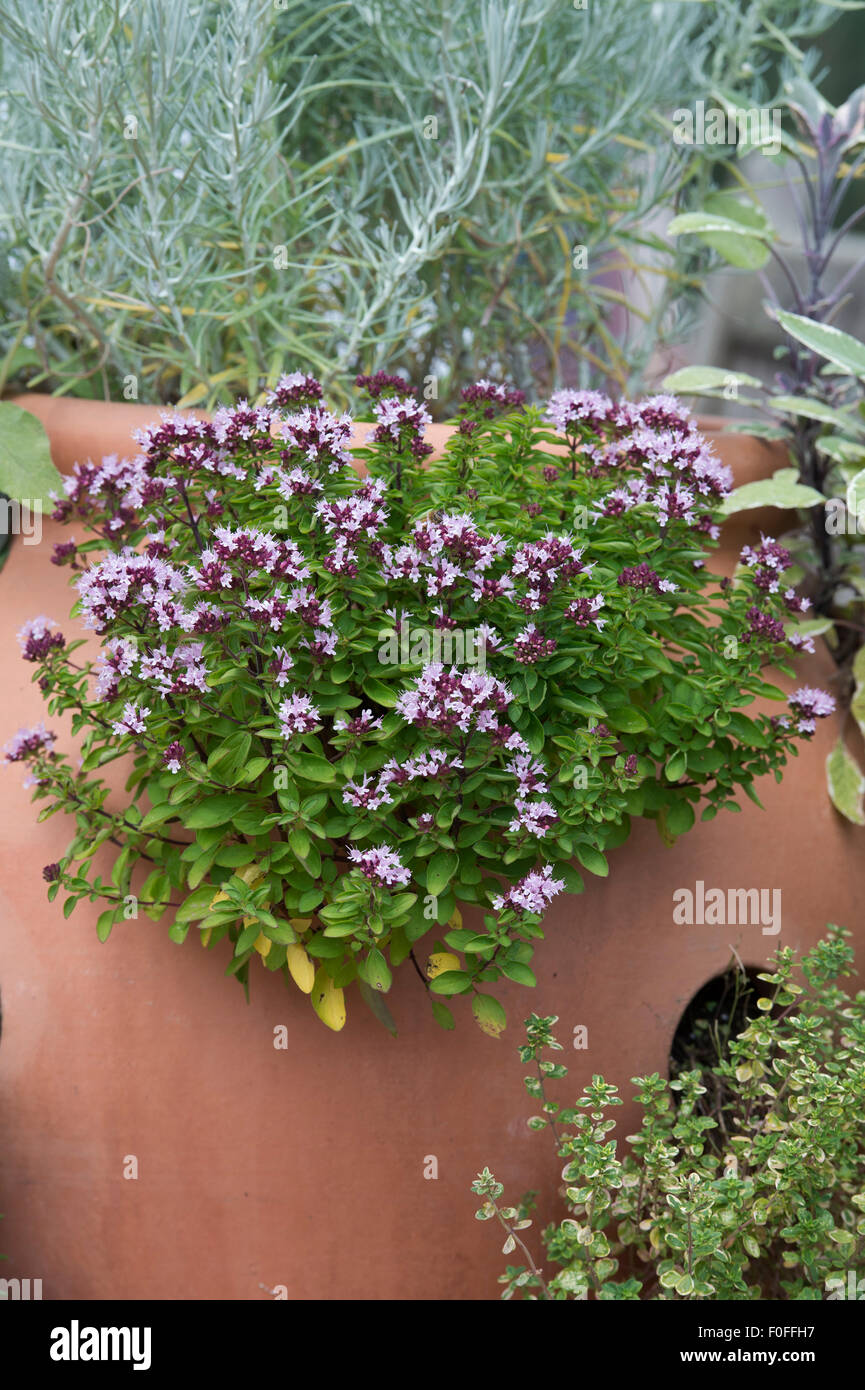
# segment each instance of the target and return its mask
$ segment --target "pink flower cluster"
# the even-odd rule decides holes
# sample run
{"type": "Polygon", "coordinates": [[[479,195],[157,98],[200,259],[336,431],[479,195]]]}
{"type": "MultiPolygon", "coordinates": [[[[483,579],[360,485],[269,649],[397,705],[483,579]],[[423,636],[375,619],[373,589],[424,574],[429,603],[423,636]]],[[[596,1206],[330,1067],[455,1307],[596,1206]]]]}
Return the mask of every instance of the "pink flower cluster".
{"type": "Polygon", "coordinates": [[[316,377],[299,371],[289,374],[283,374],[272,391],[268,392],[266,399],[268,405],[279,408],[285,408],[314,403],[322,398],[322,388],[316,377]]]}
{"type": "Polygon", "coordinates": [[[138,658],[138,650],[135,642],[127,638],[119,637],[107,640],[103,645],[97,670],[96,697],[107,702],[112,700],[117,696],[120,679],[130,675],[138,658]]]}
{"type": "Polygon", "coordinates": [[[281,646],[274,646],[273,655],[268,667],[274,678],[275,684],[281,688],[285,685],[289,674],[294,665],[293,659],[287,649],[281,646]]]}
{"type": "Polygon", "coordinates": [[[780,574],[792,564],[792,553],[772,539],[761,535],[761,544],[757,547],[745,546],[741,552],[740,561],[754,571],[754,581],[758,588],[766,592],[777,593],[780,587],[780,574]]]}
{"type": "Polygon", "coordinates": [[[189,585],[181,573],[166,561],[132,553],[109,553],[100,561],[83,572],[76,580],[86,627],[101,631],[121,614],[133,609],[140,609],[144,618],[164,632],[178,624],[182,610],[180,600],[189,585]]]}
{"type": "Polygon", "coordinates": [[[591,598],[585,597],[579,598],[570,603],[565,611],[565,616],[574,622],[578,628],[585,628],[592,622],[600,632],[605,625],[606,620],[597,616],[605,604],[604,596],[600,593],[591,598]]]}
{"type": "Polygon", "coordinates": [[[408,382],[401,377],[389,374],[381,370],[371,375],[360,374],[356,376],[355,383],[358,388],[365,390],[371,398],[377,399],[383,394],[388,395],[395,394],[404,396],[408,390],[408,382]]]}
{"type": "Polygon", "coordinates": [[[519,753],[510,763],[507,770],[516,780],[518,784],[518,794],[523,797],[536,793],[542,793],[548,790],[546,779],[547,773],[544,764],[525,753],[519,753]]]}
{"type": "Polygon", "coordinates": [[[189,570],[190,581],[201,591],[212,593],[245,587],[247,580],[253,576],[264,575],[297,581],[306,579],[310,573],[306,560],[299,548],[293,541],[284,541],[254,528],[218,527],[213,529],[211,545],[201,553],[199,566],[189,570]]]}
{"type": "Polygon", "coordinates": [[[224,451],[235,453],[244,447],[253,452],[264,452],[271,447],[271,435],[272,413],[264,406],[251,406],[242,399],[235,406],[217,408],[212,418],[211,427],[214,440],[224,451]]]}
{"type": "Polygon", "coordinates": [[[413,758],[408,758],[399,763],[391,759],[381,769],[376,780],[372,781],[370,774],[364,774],[360,783],[349,780],[343,791],[343,801],[348,805],[373,810],[394,803],[390,788],[402,788],[418,780],[433,779],[444,781],[453,773],[463,767],[463,760],[448,751],[433,747],[413,758]]]}
{"type": "Polygon", "coordinates": [[[542,916],[554,897],[565,888],[564,880],[553,878],[552,867],[548,865],[539,871],[532,871],[517,883],[509,887],[503,896],[496,897],[491,901],[495,911],[513,911],[519,918],[526,914],[542,916]]]}
{"type": "Polygon", "coordinates": [[[668,592],[676,592],[678,586],[672,581],[661,578],[656,571],[650,568],[645,561],[639,565],[624,568],[619,575],[617,582],[622,587],[631,587],[639,590],[654,589],[657,593],[668,592]]]}
{"type": "Polygon", "coordinates": [[[40,616],[26,622],[16,636],[21,648],[23,661],[35,662],[44,660],[52,650],[61,649],[65,647],[65,639],[60,631],[52,631],[53,620],[44,616],[40,616]]]}
{"type": "Polygon", "coordinates": [[[187,479],[202,471],[220,473],[228,462],[224,453],[218,446],[211,422],[170,412],[163,412],[160,424],[133,432],[133,437],[141,446],[146,458],[146,471],[151,478],[159,464],[170,462],[187,479]]]}
{"type": "Polygon", "coordinates": [[[333,538],[333,551],[323,559],[324,568],[334,575],[343,574],[354,578],[358,572],[357,562],[361,543],[375,541],[378,532],[387,520],[388,510],[383,500],[387,485],[383,479],[368,479],[347,498],[335,500],[322,499],[316,504],[315,515],[326,533],[333,538]]]}
{"type": "Polygon", "coordinates": [[[302,694],[295,693],[280,703],[277,713],[282,737],[288,741],[296,735],[309,733],[317,726],[321,718],[319,710],[313,703],[310,697],[302,694]]]}
{"type": "Polygon", "coordinates": [[[56,735],[47,729],[43,721],[32,728],[19,730],[16,735],[5,744],[4,749],[5,762],[10,763],[18,762],[43,751],[50,752],[56,740],[56,735]]]}
{"type": "Polygon", "coordinates": [[[788,697],[788,704],[797,718],[796,728],[800,734],[811,735],[816,731],[816,718],[825,718],[834,712],[836,705],[835,699],[828,693],[817,688],[801,687],[788,697]]]}
{"type": "Polygon", "coordinates": [[[411,878],[409,871],[403,866],[397,854],[391,847],[385,845],[363,850],[355,846],[348,846],[348,857],[374,885],[388,888],[407,885],[411,878]]]}
{"type": "Polygon", "coordinates": [[[141,706],[134,702],[126,702],[120,718],[112,723],[112,731],[119,736],[129,734],[144,733],[146,726],[146,721],[151,713],[150,707],[141,706]]]}
{"type": "MultiPolygon", "coordinates": [[[[740,561],[750,570],[760,600],[760,595],[777,595],[782,589],[782,575],[793,563],[792,553],[772,539],[762,536],[758,547],[745,546],[741,552],[740,561]]],[[[795,649],[813,652],[813,641],[808,637],[795,632],[788,637],[782,623],[754,605],[748,611],[749,629],[745,636],[746,641],[765,640],[775,645],[787,641],[795,649]]],[[[783,590],[782,598],[787,611],[794,615],[804,614],[811,606],[810,599],[797,594],[791,586],[783,590]]]]}
{"type": "Polygon", "coordinates": [[[431,423],[431,417],[425,406],[421,405],[411,396],[382,396],[375,401],[374,410],[377,422],[376,428],[368,433],[368,439],[379,443],[390,441],[401,449],[406,446],[415,457],[424,457],[432,451],[432,446],[423,443],[423,435],[427,426],[431,423]]]}
{"type": "Polygon", "coordinates": [[[555,392],[548,403],[546,417],[559,431],[568,435],[578,434],[584,427],[596,434],[613,419],[613,404],[609,397],[599,391],[566,389],[555,392]]]}
{"type": "Polygon", "coordinates": [[[557,644],[555,640],[546,638],[533,622],[529,622],[514,640],[514,655],[516,660],[522,664],[529,665],[535,664],[539,659],[550,655],[555,651],[557,644]]]}
{"type": "Polygon", "coordinates": [[[535,802],[530,802],[517,795],[514,805],[516,813],[509,825],[509,832],[514,833],[523,832],[534,838],[543,838],[548,830],[559,821],[558,812],[549,802],[543,799],[535,802]]]}
{"type": "Polygon", "coordinates": [[[743,642],[766,640],[774,645],[786,641],[786,633],[783,622],[755,606],[751,606],[747,611],[746,616],[749,623],[749,628],[743,635],[743,642]]]}
{"type": "Polygon", "coordinates": [[[583,574],[590,575],[594,564],[582,562],[582,548],[577,548],[569,537],[548,532],[540,541],[521,544],[516,550],[510,570],[512,579],[521,581],[526,589],[525,595],[517,600],[518,606],[528,612],[536,611],[547,604],[557,584],[583,574]]]}
{"type": "Polygon", "coordinates": [[[548,404],[547,418],[567,436],[590,476],[600,476],[627,468],[635,473],[601,499],[596,516],[618,517],[638,507],[650,509],[658,523],[665,528],[678,521],[716,539],[719,531],[709,509],[732,487],[732,474],[714,455],[686,410],[670,396],[656,396],[639,403],[614,404],[602,392],[569,390],[555,393],[548,404]]]}
{"type": "Polygon", "coordinates": [[[282,420],[277,430],[286,443],[280,459],[285,467],[304,465],[314,465],[320,472],[336,473],[351,464],[350,448],[352,432],[352,421],[348,413],[338,417],[319,405],[305,408],[298,413],[282,420]]]}
{"type": "Polygon", "coordinates": [[[504,711],[513,697],[504,683],[491,676],[476,670],[460,670],[454,666],[447,672],[441,663],[430,663],[424,669],[413,688],[400,695],[396,705],[397,712],[408,722],[422,728],[431,728],[443,733],[468,733],[474,730],[493,734],[502,731],[498,716],[504,711]]]}
{"type": "Polygon", "coordinates": [[[371,710],[362,709],[361,714],[348,719],[338,719],[334,721],[334,730],[348,734],[353,738],[361,738],[376,729],[381,728],[383,721],[383,717],[376,718],[371,710]]]}
{"type": "Polygon", "coordinates": [[[186,758],[185,749],[179,741],[175,740],[167,745],[163,752],[163,762],[169,772],[176,775],[181,770],[186,758]]]}
{"type": "Polygon", "coordinates": [[[493,419],[498,412],[515,409],[525,402],[525,392],[500,383],[483,378],[460,392],[464,407],[482,407],[481,414],[488,419],[493,419]]]}
{"type": "Polygon", "coordinates": [[[499,535],[483,536],[468,515],[446,513],[424,521],[415,527],[410,542],[394,548],[383,544],[380,554],[383,571],[388,578],[405,579],[414,584],[426,583],[427,597],[451,596],[460,580],[464,580],[472,586],[474,600],[489,599],[509,593],[513,586],[507,576],[495,581],[485,574],[494,561],[506,553],[507,546],[499,535]]]}
{"type": "Polygon", "coordinates": [[[95,502],[100,501],[107,514],[107,526],[109,533],[118,533],[135,521],[136,512],[148,495],[150,481],[144,457],[140,456],[130,459],[120,459],[115,455],[105,456],[100,464],[75,462],[71,475],[64,476],[62,481],[65,497],[59,499],[56,493],[50,493],[55,504],[52,520],[68,521],[73,515],[88,519],[95,502]]]}
{"type": "Polygon", "coordinates": [[[186,643],[178,646],[170,654],[164,644],[158,648],[141,657],[139,670],[143,679],[151,682],[164,694],[189,694],[196,690],[202,693],[207,691],[207,669],[204,657],[204,645],[200,643],[186,643]]]}

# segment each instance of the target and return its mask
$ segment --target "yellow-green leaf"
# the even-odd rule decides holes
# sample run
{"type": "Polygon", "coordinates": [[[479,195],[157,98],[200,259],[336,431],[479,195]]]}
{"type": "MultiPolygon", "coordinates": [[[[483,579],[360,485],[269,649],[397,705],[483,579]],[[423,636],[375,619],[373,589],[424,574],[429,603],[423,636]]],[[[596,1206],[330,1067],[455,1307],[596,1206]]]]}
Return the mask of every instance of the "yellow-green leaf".
{"type": "Polygon", "coordinates": [[[865,815],[862,808],[862,797],[865,790],[865,779],[858,765],[848,752],[840,737],[834,748],[827,758],[826,763],[827,783],[830,797],[837,810],[854,824],[861,825],[865,824],[865,815]]]}
{"type": "Polygon", "coordinates": [[[323,1023],[334,1031],[340,1031],[346,1022],[346,1013],[343,990],[335,986],[325,968],[321,967],[316,973],[311,996],[311,1000],[314,1010],[323,1023]]]}
{"type": "Polygon", "coordinates": [[[286,948],[286,962],[291,976],[298,988],[306,994],[311,994],[315,981],[315,967],[303,946],[299,944],[288,944],[286,948]]]}
{"type": "Polygon", "coordinates": [[[498,1038],[506,1027],[507,1020],[504,1008],[496,999],[489,995],[479,993],[475,995],[472,1006],[474,1016],[481,1029],[491,1037],[498,1038]]]}
{"type": "Polygon", "coordinates": [[[430,979],[434,979],[438,975],[451,970],[458,970],[462,967],[459,958],[451,953],[440,952],[430,955],[427,970],[427,974],[430,979]]]}
{"type": "Polygon", "coordinates": [[[861,730],[865,735],[865,647],[861,647],[855,656],[852,669],[855,682],[855,691],[851,704],[851,710],[861,730]]]}

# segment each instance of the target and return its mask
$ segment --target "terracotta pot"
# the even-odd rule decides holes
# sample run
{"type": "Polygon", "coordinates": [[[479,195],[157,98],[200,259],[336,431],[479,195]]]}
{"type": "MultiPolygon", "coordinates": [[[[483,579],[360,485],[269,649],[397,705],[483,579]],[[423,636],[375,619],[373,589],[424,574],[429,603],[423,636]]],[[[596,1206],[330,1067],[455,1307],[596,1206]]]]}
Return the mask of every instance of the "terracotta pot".
{"type": "MultiPolygon", "coordinates": [[[[72,398],[60,398],[31,393],[11,398],[13,403],[30,411],[41,420],[50,438],[53,461],[61,473],[71,473],[74,462],[88,459],[99,459],[106,455],[133,456],[137,449],[131,437],[133,431],[153,423],[167,407],[115,402],[94,402],[72,398]]],[[[439,450],[452,428],[434,423],[427,430],[427,439],[439,450]]],[[[361,424],[353,433],[353,443],[358,446],[364,442],[370,424],[361,424]]],[[[207,411],[190,410],[179,413],[206,418],[207,411]]]]}
{"type": "MultiPolygon", "coordinates": [[[[524,1122],[533,1111],[515,1051],[527,1013],[557,1014],[570,1076],[560,1098],[573,1098],[596,1071],[618,1084],[625,1098],[618,1135],[633,1132],[632,1076],[666,1069],[671,1038],[688,999],[737,952],[746,964],[763,963],[779,941],[804,949],[834,920],[855,928],[863,961],[865,934],[857,907],[865,894],[865,862],[858,833],[830,810],[822,771],[835,731],[824,720],[816,737],[789,766],[783,785],[761,784],[765,815],[748,801],[665,850],[652,823],[637,823],[627,844],[612,855],[610,880],[588,879],[585,894],[555,902],[537,958],[538,989],[497,988],[512,1023],[499,1041],[481,1034],[463,1009],[451,1034],[436,1027],[414,972],[400,970],[389,1000],[401,1035],[394,1041],[355,999],[344,1032],[336,1036],[317,1023],[306,1001],[263,971],[254,979],[249,1005],[215,953],[171,946],[161,923],[131,921],[100,946],[95,933],[96,908],[79,907],[68,923],[46,897],[40,868],[62,855],[71,831],[57,816],[39,827],[17,768],[7,769],[0,815],[7,870],[3,876],[0,975],[4,1017],[0,1061],[4,1107],[0,1204],[6,1277],[42,1278],[45,1299],[256,1299],[283,1285],[291,1299],[495,1299],[503,1261],[495,1233],[474,1219],[470,1180],[488,1162],[514,1199],[529,1187],[546,1194],[538,1215],[553,1218],[559,1169],[547,1136],[529,1133],[524,1122]],[[682,927],[673,922],[673,891],[701,880],[708,886],[781,889],[783,926],[776,937],[751,927],[682,927]],[[577,1024],[588,1028],[588,1050],[570,1046],[577,1024]],[[287,1050],[273,1047],[278,1026],[287,1028],[287,1050]],[[425,1178],[434,1155],[439,1176],[425,1178]]],[[[51,544],[66,531],[48,522],[42,546],[15,545],[4,572],[0,643],[8,658],[18,627],[35,613],[66,617],[68,575],[47,563],[51,544]]],[[[7,668],[2,724],[9,732],[42,716],[28,667],[13,658],[7,668]]],[[[87,404],[89,449],[59,444],[54,455],[62,467],[77,453],[125,450],[111,418],[97,440],[95,408],[87,404]]],[[[721,445],[739,472],[777,466],[753,440],[721,445]]],[[[826,684],[829,658],[817,655],[801,673],[808,684],[826,684]]]]}

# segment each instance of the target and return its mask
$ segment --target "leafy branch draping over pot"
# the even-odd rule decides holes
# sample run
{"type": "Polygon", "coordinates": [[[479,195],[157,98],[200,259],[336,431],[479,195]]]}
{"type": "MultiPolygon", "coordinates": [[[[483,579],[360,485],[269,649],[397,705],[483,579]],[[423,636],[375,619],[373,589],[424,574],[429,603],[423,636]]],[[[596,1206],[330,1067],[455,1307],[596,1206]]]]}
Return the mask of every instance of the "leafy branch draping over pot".
{"type": "Polygon", "coordinates": [[[593,874],[608,874],[606,852],[626,840],[632,815],[653,817],[667,843],[726,806],[784,761],[833,703],[822,691],[797,690],[782,716],[743,714],[756,697],[785,698],[760,675],[768,662],[782,670],[801,639],[783,626],[802,604],[782,580],[787,554],[771,540],[744,554],[748,576],[735,586],[712,580],[703,567],[732,478],[673,397],[617,404],[597,392],[557,392],[544,415],[507,387],[484,381],[464,390],[458,426],[438,461],[422,438],[429,416],[398,377],[365,378],[372,402],[363,479],[351,469],[351,419],[328,412],[315,379],[298,373],[281,379],[265,405],[221,407],[209,421],[170,415],[138,436],[139,455],[77,466],[54,516],[90,529],[90,539],[57,545],[53,560],[73,567],[77,615],[104,640],[99,660],[84,659],[47,616],[28,622],[19,639],[52,716],[71,711],[84,756],[76,769],[43,722],[7,744],[7,761],[27,761],[42,820],[62,809],[75,814],[78,831],[60,863],[45,866],[51,899],[63,887],[67,915],[81,899],[104,900],[99,937],[132,915],[169,916],[171,940],[182,943],[194,923],[203,946],[231,942],[229,971],[245,983],[255,958],[309,994],[322,1021],[337,1029],[345,1022],[344,990],[352,981],[392,1028],[383,1000],[395,967],[411,957],[444,1027],[454,1023],[443,997],[470,993],[479,1025],[496,1034],[506,1019],[490,988],[502,977],[527,984],[543,911],[556,892],[583,887],[574,861],[593,874]],[[127,805],[117,810],[99,771],[119,757],[130,762],[127,805]],[[446,929],[424,972],[412,949],[437,924],[446,929]],[[108,880],[94,872],[98,848],[118,850],[108,880]],[[463,928],[459,904],[485,908],[482,928],[463,928]],[[142,884],[132,873],[141,860],[152,870],[142,884]]]}

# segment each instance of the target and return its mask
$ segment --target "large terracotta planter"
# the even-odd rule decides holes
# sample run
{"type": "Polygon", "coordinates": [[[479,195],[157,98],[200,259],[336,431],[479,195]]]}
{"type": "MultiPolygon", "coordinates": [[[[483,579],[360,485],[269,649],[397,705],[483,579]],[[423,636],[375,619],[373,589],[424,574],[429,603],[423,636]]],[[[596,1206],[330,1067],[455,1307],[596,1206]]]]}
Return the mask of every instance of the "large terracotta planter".
{"type": "MultiPolygon", "coordinates": [[[[4,1114],[0,1182],[5,1277],[42,1278],[44,1298],[256,1299],[283,1285],[289,1298],[494,1299],[502,1260],[494,1233],[473,1219],[472,1177],[488,1162],[515,1198],[528,1187],[546,1193],[539,1215],[552,1217],[559,1169],[546,1136],[529,1133],[524,1122],[532,1112],[515,1050],[528,1012],[557,1013],[571,1075],[561,1095],[574,1096],[595,1071],[616,1082],[630,1102],[632,1075],[666,1070],[670,1040],[687,1000],[737,952],[746,964],[761,964],[779,942],[806,949],[832,919],[854,928],[865,961],[865,933],[857,907],[865,894],[865,858],[858,833],[834,814],[825,798],[823,765],[836,731],[824,720],[815,739],[789,767],[783,784],[762,783],[765,814],[746,800],[740,815],[725,814],[665,850],[652,823],[637,823],[628,844],[613,854],[609,881],[590,880],[583,896],[557,900],[547,918],[535,992],[510,984],[500,992],[512,1024],[499,1041],[480,1033],[463,1009],[451,1034],[436,1027],[414,972],[400,971],[389,1000],[401,1034],[393,1040],[356,1000],[341,1036],[322,1028],[301,996],[261,971],[247,1003],[215,954],[169,944],[163,924],[133,920],[102,946],[95,937],[96,908],[80,907],[68,922],[46,899],[41,867],[62,854],[70,832],[58,816],[38,827],[17,767],[6,771],[0,818],[5,855],[0,897],[0,988],[3,1010],[0,1074],[4,1114]],[[781,889],[782,931],[675,925],[672,893],[700,880],[708,886],[781,889]],[[568,1046],[577,1024],[589,1029],[586,1051],[568,1046]],[[274,1048],[274,1029],[287,1028],[288,1048],[274,1048]]],[[[34,613],[66,617],[66,574],[47,563],[51,545],[65,530],[47,522],[41,546],[16,545],[2,574],[0,641],[7,662],[1,725],[9,732],[42,716],[28,667],[15,659],[14,633],[34,613]]],[[[753,440],[724,440],[721,447],[742,481],[777,467],[778,458],[753,440]]],[[[73,455],[123,450],[127,421],[118,416],[84,448],[86,425],[73,455]]],[[[725,560],[730,568],[740,545],[774,518],[744,514],[725,560]]],[[[831,662],[818,654],[802,672],[803,682],[825,685],[831,662]]],[[[631,1133],[637,1113],[631,1103],[621,1109],[620,1135],[631,1133]]],[[[61,466],[73,461],[62,445],[54,453],[61,466]]],[[[155,414],[138,406],[133,423],[155,414]]]]}

